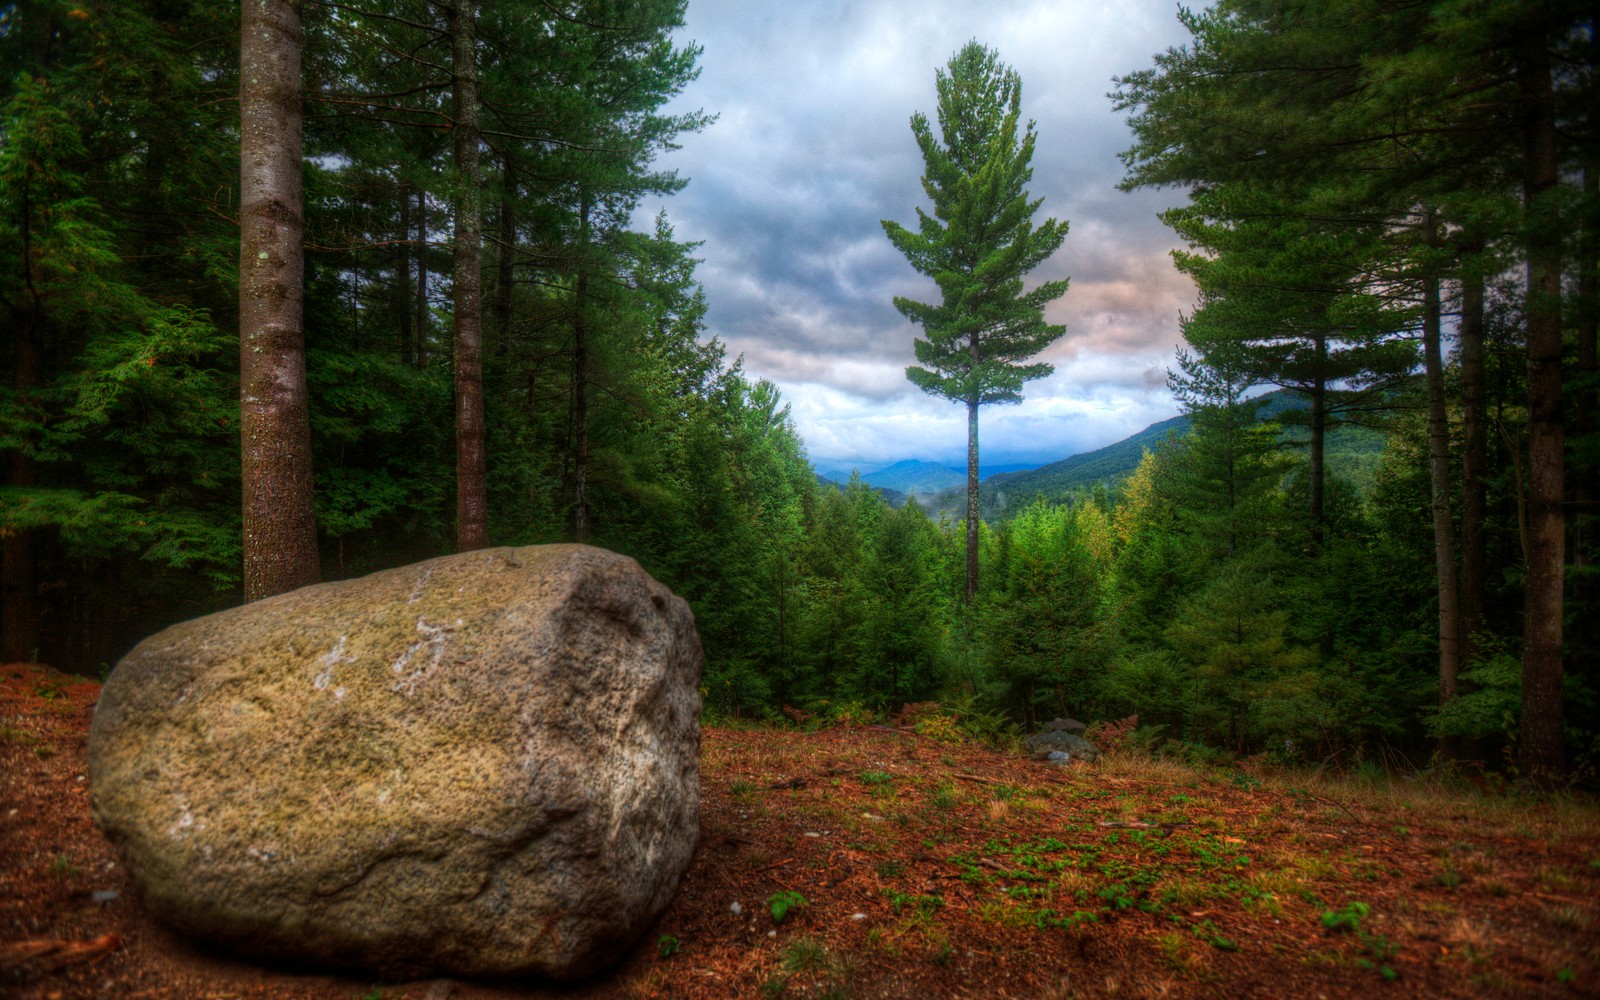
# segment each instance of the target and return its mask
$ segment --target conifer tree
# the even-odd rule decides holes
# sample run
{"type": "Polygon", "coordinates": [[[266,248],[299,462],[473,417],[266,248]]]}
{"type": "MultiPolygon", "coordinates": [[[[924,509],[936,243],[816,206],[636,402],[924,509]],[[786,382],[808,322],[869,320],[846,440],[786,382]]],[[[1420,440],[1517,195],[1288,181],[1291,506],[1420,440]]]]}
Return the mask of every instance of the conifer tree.
{"type": "Polygon", "coordinates": [[[1023,383],[1050,375],[1054,368],[1046,363],[1025,363],[1062,335],[1066,327],[1045,322],[1044,307],[1067,291],[1067,278],[1045,282],[1024,294],[1023,277],[1054,253],[1067,235],[1067,223],[1050,218],[1036,228],[1031,220],[1043,199],[1030,199],[1026,190],[1036,138],[1033,121],[1026,123],[1019,140],[1021,78],[992,51],[973,40],[955,54],[945,69],[936,71],[938,136],[923,113],[914,114],[910,124],[926,165],[922,185],[934,205],[931,216],[919,207],[916,232],[887,219],[881,222],[889,238],[918,272],[936,280],[942,297],[937,305],[896,296],[895,307],[926,332],[914,344],[918,365],[906,368],[907,378],[925,392],[965,404],[968,418],[968,449],[966,598],[970,603],[978,588],[979,460],[979,406],[989,403],[1020,402],[1023,383]]]}

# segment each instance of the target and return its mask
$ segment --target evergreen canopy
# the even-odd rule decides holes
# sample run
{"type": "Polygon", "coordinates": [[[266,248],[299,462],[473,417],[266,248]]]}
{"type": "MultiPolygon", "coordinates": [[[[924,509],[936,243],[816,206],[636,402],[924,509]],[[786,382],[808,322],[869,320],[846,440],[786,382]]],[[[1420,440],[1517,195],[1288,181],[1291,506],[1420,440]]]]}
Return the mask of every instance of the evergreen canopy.
{"type": "Polygon", "coordinates": [[[917,271],[936,280],[942,296],[937,306],[897,296],[893,303],[903,315],[922,326],[928,336],[914,341],[918,365],[907,368],[907,378],[928,393],[971,404],[1020,401],[1022,384],[1052,373],[1047,363],[1021,364],[1062,335],[1066,327],[1045,323],[1043,307],[1066,292],[1068,279],[1047,282],[1024,294],[1022,277],[1056,251],[1066,236],[1068,223],[1050,218],[1036,228],[1031,219],[1043,199],[1030,199],[1024,187],[1029,181],[1036,134],[1031,120],[1018,140],[1022,80],[992,51],[973,40],[954,55],[945,70],[936,71],[940,135],[936,138],[927,117],[919,112],[910,121],[925,163],[923,186],[933,203],[932,216],[919,207],[916,233],[888,219],[881,222],[889,238],[917,271]]]}

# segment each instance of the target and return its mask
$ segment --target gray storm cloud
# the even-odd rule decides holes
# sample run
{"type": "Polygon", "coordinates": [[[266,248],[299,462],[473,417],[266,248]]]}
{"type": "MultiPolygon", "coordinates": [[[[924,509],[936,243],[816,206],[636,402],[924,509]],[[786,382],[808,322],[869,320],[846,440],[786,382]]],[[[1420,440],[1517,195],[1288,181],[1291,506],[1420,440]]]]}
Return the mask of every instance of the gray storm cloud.
{"type": "MultiPolygon", "coordinates": [[[[1034,280],[1071,276],[1070,292],[1048,311],[1069,333],[1043,355],[1058,368],[1053,377],[1030,385],[1024,405],[985,410],[983,440],[985,456],[1022,455],[1042,462],[1103,445],[1176,412],[1164,385],[1182,313],[1192,308],[1194,289],[1169,261],[1174,239],[1154,215],[1183,196],[1172,192],[1124,194],[1114,188],[1122,173],[1117,155],[1132,140],[1106,96],[1114,76],[1147,66],[1156,52],[1186,40],[1169,0],[1102,2],[938,0],[912,5],[886,0],[691,0],[682,40],[703,44],[702,75],[676,103],[721,114],[717,124],[662,160],[691,180],[687,189],[664,203],[681,239],[702,240],[700,276],[709,299],[708,332],[745,357],[747,369],[780,385],[813,458],[852,461],[913,457],[957,461],[964,452],[964,419],[951,404],[922,395],[903,380],[917,331],[890,304],[896,294],[931,300],[937,289],[898,256],[881,232],[881,218],[914,225],[916,206],[928,207],[920,185],[921,161],[907,124],[913,112],[934,113],[934,69],[972,37],[992,47],[1023,76],[1024,114],[1036,120],[1039,135],[1031,194],[1045,199],[1041,214],[1069,220],[1072,229],[1061,251],[1037,270],[1034,280]]],[[[641,216],[652,215],[663,203],[641,205],[641,216]]]]}

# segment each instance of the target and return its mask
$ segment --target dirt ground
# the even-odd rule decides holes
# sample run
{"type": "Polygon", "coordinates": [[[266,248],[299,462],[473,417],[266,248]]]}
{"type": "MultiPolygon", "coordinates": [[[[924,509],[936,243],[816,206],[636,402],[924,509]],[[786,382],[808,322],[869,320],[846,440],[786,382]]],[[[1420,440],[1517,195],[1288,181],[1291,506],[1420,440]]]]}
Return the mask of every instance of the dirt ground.
{"type": "Polygon", "coordinates": [[[0,667],[0,996],[20,998],[314,998],[320,1000],[680,997],[1586,997],[1600,994],[1600,809],[1581,801],[1532,802],[1398,781],[1378,788],[1246,768],[1202,770],[1128,754],[1066,769],[901,727],[840,727],[809,732],[709,729],[704,733],[702,830],[697,856],[673,903],[654,930],[611,972],[576,985],[442,980],[396,983],[240,962],[181,940],[144,913],[136,889],[88,817],[85,742],[98,684],[15,663],[0,667]],[[779,922],[772,901],[789,904],[779,922]]]}

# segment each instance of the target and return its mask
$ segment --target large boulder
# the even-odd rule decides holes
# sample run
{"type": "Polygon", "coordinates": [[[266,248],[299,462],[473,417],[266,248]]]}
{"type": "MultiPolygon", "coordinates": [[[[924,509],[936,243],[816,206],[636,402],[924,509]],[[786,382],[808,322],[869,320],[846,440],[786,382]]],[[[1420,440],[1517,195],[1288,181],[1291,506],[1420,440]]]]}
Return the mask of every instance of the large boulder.
{"type": "Polygon", "coordinates": [[[1046,730],[1028,737],[1025,741],[1025,748],[1032,754],[1044,754],[1054,751],[1067,753],[1072,757],[1091,763],[1097,762],[1101,756],[1099,749],[1087,739],[1065,729],[1052,729],[1047,726],[1046,730]]]}
{"type": "Polygon", "coordinates": [[[395,978],[430,974],[584,976],[620,956],[665,909],[691,859],[699,828],[699,642],[688,606],[626,557],[583,545],[488,549],[304,589],[171,627],[141,643],[120,662],[105,686],[88,739],[93,817],[117,847],[152,911],[184,932],[251,955],[364,969],[395,978]]]}

